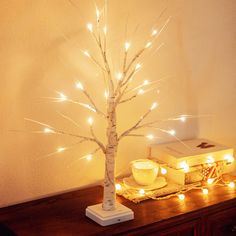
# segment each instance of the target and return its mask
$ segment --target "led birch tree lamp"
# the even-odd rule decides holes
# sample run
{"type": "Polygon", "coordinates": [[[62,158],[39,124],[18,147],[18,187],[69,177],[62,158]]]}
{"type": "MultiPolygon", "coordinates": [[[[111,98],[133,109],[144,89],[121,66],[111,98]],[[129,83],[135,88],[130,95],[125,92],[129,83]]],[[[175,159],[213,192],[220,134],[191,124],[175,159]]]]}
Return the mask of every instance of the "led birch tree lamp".
{"type": "MultiPolygon", "coordinates": [[[[93,123],[94,119],[91,115],[87,120],[90,131],[90,136],[85,136],[78,134],[67,133],[66,131],[58,129],[44,123],[29,119],[25,119],[34,122],[44,126],[43,133],[59,134],[64,135],[69,135],[79,139],[77,143],[92,142],[96,144],[97,148],[88,154],[86,158],[91,159],[92,155],[101,150],[105,157],[105,174],[103,192],[103,203],[87,207],[86,212],[87,216],[103,226],[126,221],[134,218],[133,212],[128,208],[116,202],[115,171],[115,161],[119,144],[122,139],[129,136],[152,139],[155,137],[151,134],[147,135],[134,133],[138,130],[142,130],[146,128],[159,128],[155,126],[160,120],[156,120],[149,122],[145,121],[146,119],[158,105],[157,102],[153,102],[143,115],[129,128],[119,134],[117,132],[117,108],[122,104],[127,103],[145,93],[152,90],[151,86],[155,86],[157,81],[150,81],[146,80],[138,86],[132,88],[132,83],[134,76],[138,73],[142,66],[139,60],[143,53],[150,49],[160,34],[166,27],[170,19],[169,17],[159,29],[153,29],[150,35],[149,39],[141,49],[135,53],[132,57],[128,56],[131,45],[130,42],[124,42],[123,63],[121,72],[115,74],[111,68],[110,60],[107,55],[107,37],[108,31],[106,21],[106,6],[102,13],[96,8],[96,22],[95,26],[88,22],[87,27],[97,46],[102,60],[97,59],[87,51],[83,51],[83,54],[99,67],[103,74],[107,86],[105,92],[107,110],[105,112],[99,109],[94,100],[85,87],[81,82],[77,82],[76,87],[82,92],[90,103],[83,103],[72,100],[62,93],[58,93],[60,96],[51,99],[57,102],[68,102],[75,103],[103,117],[106,121],[106,144],[99,140],[94,131],[93,123]]],[[[175,137],[175,131],[159,129],[159,130],[175,137]]],[[[181,116],[171,120],[185,121],[188,116],[181,116]]],[[[58,148],[55,153],[62,152],[67,148],[58,148]]],[[[163,42],[156,49],[157,52],[163,45],[163,42]]],[[[70,117],[63,117],[72,121],[70,117]]]]}
{"type": "MultiPolygon", "coordinates": [[[[101,65],[88,51],[84,51],[84,55],[91,59],[94,63],[98,65],[103,72],[108,86],[105,96],[107,101],[107,111],[104,113],[98,109],[94,102],[86,90],[80,82],[76,86],[81,90],[91,103],[88,107],[90,109],[104,117],[107,121],[106,136],[107,140],[106,144],[101,143],[96,137],[93,130],[93,120],[91,116],[88,120],[90,127],[91,137],[89,141],[95,142],[102,151],[105,156],[105,176],[104,183],[103,200],[102,204],[90,206],[86,209],[86,215],[101,225],[108,225],[132,219],[134,216],[132,211],[126,207],[116,202],[115,173],[115,161],[119,143],[124,137],[131,136],[146,136],[135,134],[132,132],[149,126],[156,123],[154,122],[143,124],[144,119],[158,106],[155,101],[139,120],[131,127],[118,135],[117,130],[117,109],[119,105],[130,101],[134,99],[139,95],[145,93],[143,87],[147,86],[149,82],[146,80],[139,86],[133,89],[135,93],[129,97],[127,95],[134,75],[140,70],[141,66],[137,61],[144,52],[151,47],[153,42],[165,27],[169,21],[169,18],[159,32],[157,30],[153,30],[150,39],[142,49],[137,52],[128,63],[127,56],[131,45],[130,42],[124,42],[124,55],[122,72],[118,72],[115,79],[107,56],[106,46],[107,30],[106,24],[101,30],[100,23],[100,13],[98,9],[96,10],[97,22],[97,26],[95,30],[92,23],[87,24],[88,29],[92,35],[99,49],[103,62],[101,65]]],[[[148,138],[152,138],[149,135],[148,138]]]]}

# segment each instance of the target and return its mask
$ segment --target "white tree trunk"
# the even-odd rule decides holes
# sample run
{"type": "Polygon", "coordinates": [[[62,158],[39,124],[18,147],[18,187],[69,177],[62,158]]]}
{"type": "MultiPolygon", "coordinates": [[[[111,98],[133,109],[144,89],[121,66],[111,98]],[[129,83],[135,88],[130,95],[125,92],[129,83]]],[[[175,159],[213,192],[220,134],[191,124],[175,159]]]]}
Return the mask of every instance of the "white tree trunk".
{"type": "Polygon", "coordinates": [[[115,98],[111,97],[108,102],[108,116],[107,139],[106,153],[105,158],[106,158],[105,163],[105,173],[104,184],[103,205],[102,203],[103,210],[107,210],[107,211],[116,209],[115,208],[116,199],[115,178],[115,161],[117,150],[118,142],[117,138],[116,123],[116,111],[115,98]]]}

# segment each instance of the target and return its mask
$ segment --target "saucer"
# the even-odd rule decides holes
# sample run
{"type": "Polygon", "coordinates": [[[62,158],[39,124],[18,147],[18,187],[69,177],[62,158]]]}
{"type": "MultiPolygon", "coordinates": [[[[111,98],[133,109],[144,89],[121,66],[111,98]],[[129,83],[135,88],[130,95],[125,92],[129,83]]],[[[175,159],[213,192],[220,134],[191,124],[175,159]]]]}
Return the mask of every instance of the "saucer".
{"type": "Polygon", "coordinates": [[[125,187],[133,189],[135,189],[139,190],[141,188],[145,190],[153,190],[161,188],[166,186],[167,184],[166,179],[163,177],[157,177],[155,181],[150,185],[141,185],[137,184],[132,175],[123,179],[123,184],[124,182],[125,187]]]}

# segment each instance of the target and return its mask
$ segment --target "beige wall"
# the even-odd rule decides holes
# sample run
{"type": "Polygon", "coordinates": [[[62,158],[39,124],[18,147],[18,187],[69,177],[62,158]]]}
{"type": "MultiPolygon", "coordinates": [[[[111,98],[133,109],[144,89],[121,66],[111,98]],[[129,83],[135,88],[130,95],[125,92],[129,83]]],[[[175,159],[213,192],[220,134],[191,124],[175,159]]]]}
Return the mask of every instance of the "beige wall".
{"type": "MultiPolygon", "coordinates": [[[[0,207],[62,191],[94,184],[102,180],[104,159],[101,155],[97,155],[92,162],[75,161],[93,147],[89,144],[73,148],[62,154],[45,158],[45,154],[52,152],[59,146],[70,145],[77,140],[66,137],[47,136],[28,132],[40,130],[40,126],[24,121],[25,117],[36,119],[64,129],[68,131],[86,133],[86,119],[88,112],[74,105],[50,103],[44,98],[54,96],[56,91],[62,91],[74,98],[85,100],[74,88],[74,81],[78,78],[84,81],[102,106],[104,100],[101,80],[98,69],[81,55],[80,49],[90,49],[96,56],[96,50],[84,26],[89,21],[93,21],[94,13],[93,1],[81,0],[53,0],[49,1],[35,0],[2,0],[0,4],[0,108],[0,207]],[[76,128],[59,116],[56,111],[61,111],[77,120],[82,128],[76,128]],[[8,130],[21,130],[24,132],[12,132],[8,130]],[[75,3],[75,7],[70,2],[75,3]]],[[[145,55],[142,70],[136,79],[141,82],[144,78],[157,79],[165,75],[171,77],[159,83],[160,94],[153,92],[140,98],[128,106],[124,105],[119,112],[119,130],[126,128],[134,122],[155,99],[161,104],[152,118],[167,117],[179,114],[209,115],[189,121],[185,124],[171,123],[162,124],[162,127],[174,127],[180,138],[203,136],[236,147],[236,92],[236,49],[236,0],[173,0],[168,2],[155,0],[109,0],[109,29],[110,37],[109,52],[113,52],[113,66],[116,71],[120,64],[120,49],[125,39],[125,26],[127,21],[127,37],[134,43],[132,51],[143,44],[160,11],[167,6],[169,7],[157,25],[161,25],[168,16],[172,16],[171,23],[156,44],[164,42],[165,46],[157,53],[149,53],[145,55]]],[[[117,160],[117,173],[126,172],[128,161],[145,156],[147,141],[140,139],[134,140],[128,139],[121,144],[117,160]]],[[[96,118],[95,124],[99,137],[104,138],[102,131],[104,123],[96,118]]],[[[163,138],[154,141],[159,142],[167,141],[168,137],[154,130],[154,133],[163,138]]]]}

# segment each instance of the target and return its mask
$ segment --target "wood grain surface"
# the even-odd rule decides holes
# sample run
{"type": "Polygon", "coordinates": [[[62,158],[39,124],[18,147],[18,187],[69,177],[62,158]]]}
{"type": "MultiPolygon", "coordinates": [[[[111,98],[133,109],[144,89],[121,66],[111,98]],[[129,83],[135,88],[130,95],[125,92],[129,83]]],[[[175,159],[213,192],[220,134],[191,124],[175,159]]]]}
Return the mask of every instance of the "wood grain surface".
{"type": "Polygon", "coordinates": [[[85,216],[85,210],[87,206],[102,202],[102,186],[96,186],[59,195],[47,198],[0,209],[0,222],[8,227],[20,236],[33,236],[76,235],[154,235],[153,232],[159,231],[190,222],[197,225],[200,220],[203,220],[209,216],[218,212],[236,207],[236,189],[231,189],[227,186],[218,186],[210,187],[208,196],[203,195],[200,190],[193,190],[187,193],[184,201],[180,201],[176,196],[168,200],[163,200],[159,201],[151,200],[144,201],[139,204],[134,204],[118,196],[118,201],[130,208],[134,211],[135,216],[134,220],[110,226],[104,227],[98,225],[85,216]]]}

